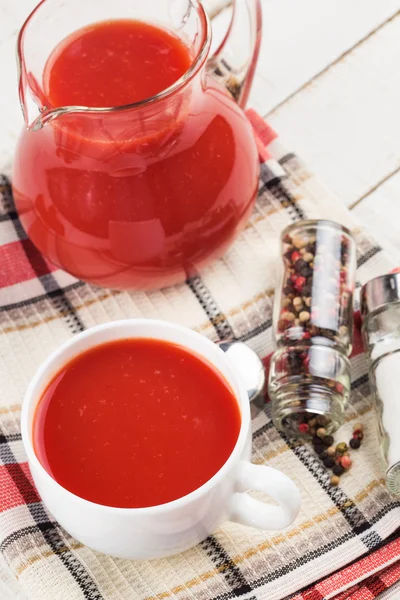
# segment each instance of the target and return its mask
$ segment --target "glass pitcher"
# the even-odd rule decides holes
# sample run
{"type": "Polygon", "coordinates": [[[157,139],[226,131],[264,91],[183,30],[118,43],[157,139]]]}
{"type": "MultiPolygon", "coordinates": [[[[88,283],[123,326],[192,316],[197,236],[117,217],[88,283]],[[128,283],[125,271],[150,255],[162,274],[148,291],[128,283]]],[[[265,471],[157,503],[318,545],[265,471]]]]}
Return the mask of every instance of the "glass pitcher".
{"type": "Polygon", "coordinates": [[[19,92],[26,125],[19,142],[14,164],[13,187],[17,209],[25,230],[38,249],[53,263],[79,278],[97,285],[119,289],[140,289],[159,288],[183,281],[226,250],[246,223],[256,197],[259,170],[257,150],[251,127],[242,109],[248,96],[259,51],[261,32],[261,0],[236,0],[231,25],[224,40],[214,55],[210,57],[211,29],[205,10],[197,0],[103,0],[43,0],[25,22],[18,39],[18,53],[20,73],[19,92]],[[55,47],[74,32],[91,24],[116,19],[133,19],[156,25],[181,38],[190,52],[191,66],[174,84],[152,97],[129,105],[105,107],[52,106],[46,94],[44,79],[47,60],[55,47]]]}

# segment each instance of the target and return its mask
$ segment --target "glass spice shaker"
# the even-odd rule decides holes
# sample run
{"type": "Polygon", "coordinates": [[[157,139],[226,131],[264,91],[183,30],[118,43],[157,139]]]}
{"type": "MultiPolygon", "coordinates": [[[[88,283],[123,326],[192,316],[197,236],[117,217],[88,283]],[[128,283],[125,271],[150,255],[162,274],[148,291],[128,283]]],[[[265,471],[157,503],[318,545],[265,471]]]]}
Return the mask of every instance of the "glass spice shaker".
{"type": "Polygon", "coordinates": [[[353,293],[355,284],[356,254],[355,243],[349,231],[335,222],[325,220],[301,221],[283,230],[281,241],[284,267],[282,281],[275,298],[274,315],[274,330],[278,347],[271,360],[269,383],[269,394],[272,401],[272,418],[276,427],[291,437],[312,437],[318,428],[322,427],[325,434],[333,433],[342,423],[344,410],[350,391],[350,364],[348,358],[352,348],[353,308],[353,293]]]}
{"type": "Polygon", "coordinates": [[[393,493],[400,495],[400,273],[393,273],[374,278],[363,286],[361,296],[361,312],[363,321],[362,328],[365,349],[368,354],[370,362],[369,376],[378,415],[377,427],[379,440],[386,467],[386,483],[389,490],[393,493]]]}

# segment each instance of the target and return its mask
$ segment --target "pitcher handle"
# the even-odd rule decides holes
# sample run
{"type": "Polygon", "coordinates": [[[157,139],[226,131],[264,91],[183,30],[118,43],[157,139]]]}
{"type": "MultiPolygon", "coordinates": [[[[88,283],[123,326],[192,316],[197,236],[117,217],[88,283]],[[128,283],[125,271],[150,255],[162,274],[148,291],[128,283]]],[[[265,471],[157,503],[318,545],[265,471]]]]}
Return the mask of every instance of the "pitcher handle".
{"type": "Polygon", "coordinates": [[[245,525],[265,530],[281,530],[289,526],[295,519],[301,507],[301,496],[299,490],[293,481],[283,473],[271,467],[263,465],[254,465],[247,461],[242,461],[239,466],[236,484],[236,491],[232,498],[229,520],[245,525]],[[264,503],[253,498],[246,493],[249,490],[257,490],[267,494],[277,501],[278,506],[264,503]]]}
{"type": "Polygon", "coordinates": [[[224,38],[217,50],[208,62],[208,71],[218,82],[224,85],[239,105],[244,108],[248,98],[259,54],[262,31],[262,13],[260,0],[233,0],[233,13],[230,25],[224,38]]]}

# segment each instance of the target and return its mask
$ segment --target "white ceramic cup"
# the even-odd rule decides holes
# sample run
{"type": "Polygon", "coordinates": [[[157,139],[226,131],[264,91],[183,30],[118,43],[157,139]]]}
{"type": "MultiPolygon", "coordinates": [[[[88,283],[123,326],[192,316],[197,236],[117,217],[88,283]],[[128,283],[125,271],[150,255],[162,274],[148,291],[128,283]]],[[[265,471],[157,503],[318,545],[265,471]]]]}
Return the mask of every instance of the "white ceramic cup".
{"type": "Polygon", "coordinates": [[[23,403],[21,419],[22,438],[34,482],[45,505],[56,520],[77,540],[100,552],[120,557],[136,559],[151,559],[163,557],[183,551],[202,541],[222,523],[227,520],[266,530],[280,530],[291,524],[299,511],[301,500],[298,488],[286,475],[270,467],[251,464],[251,427],[249,401],[245,388],[229,359],[220,348],[205,337],[191,330],[168,322],[143,319],[132,319],[113,322],[94,327],[74,337],[52,353],[39,369],[28,387],[23,403]],[[216,474],[199,488],[187,495],[166,504],[143,508],[116,508],[97,504],[79,497],[58,484],[46,471],[35,454],[32,441],[32,425],[36,407],[49,382],[62,366],[81,353],[97,345],[114,340],[127,338],[149,338],[169,341],[191,350],[214,365],[227,381],[234,392],[241,411],[241,427],[237,442],[229,458],[216,474]],[[279,505],[270,505],[257,500],[246,494],[246,490],[259,490],[274,498],[279,505]]]}

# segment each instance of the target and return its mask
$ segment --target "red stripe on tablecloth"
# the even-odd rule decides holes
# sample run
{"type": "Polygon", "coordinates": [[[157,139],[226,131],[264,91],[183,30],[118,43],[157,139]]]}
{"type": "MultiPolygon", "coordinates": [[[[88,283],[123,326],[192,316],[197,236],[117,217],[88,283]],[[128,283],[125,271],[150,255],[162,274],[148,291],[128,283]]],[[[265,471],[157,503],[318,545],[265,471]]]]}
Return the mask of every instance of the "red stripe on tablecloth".
{"type": "Polygon", "coordinates": [[[323,600],[323,596],[321,594],[317,589],[313,588],[308,590],[304,592],[303,593],[301,597],[304,600],[323,600]]]}
{"type": "Polygon", "coordinates": [[[13,463],[0,466],[0,512],[25,504],[35,503],[40,501],[39,497],[33,483],[28,465],[25,461],[24,463],[13,463]]]}
{"type": "Polygon", "coordinates": [[[57,269],[58,268],[46,261],[29,240],[21,240],[0,246],[0,287],[6,287],[31,279],[45,275],[57,269]]]}
{"type": "Polygon", "coordinates": [[[252,109],[247,109],[246,114],[253,128],[256,135],[265,147],[267,146],[279,136],[264,120],[257,112],[252,109]]]}
{"type": "Polygon", "coordinates": [[[355,325],[353,333],[353,344],[352,357],[360,354],[364,352],[364,348],[362,336],[361,331],[361,326],[360,313],[357,311],[354,316],[355,325]]]}
{"type": "Polygon", "coordinates": [[[375,575],[368,580],[365,587],[375,596],[372,597],[376,598],[379,594],[384,592],[387,588],[386,584],[385,584],[379,576],[380,575],[375,575]]]}
{"type": "MultiPolygon", "coordinates": [[[[393,584],[400,579],[400,562],[391,565],[385,569],[385,565],[400,558],[400,537],[387,544],[381,548],[359,560],[355,563],[330,576],[315,586],[321,594],[323,598],[330,596],[336,591],[341,589],[365,578],[369,581],[375,576],[368,574],[383,570],[379,575],[385,585],[385,589],[393,584]]],[[[348,598],[352,600],[365,600],[376,597],[371,595],[371,589],[365,585],[369,582],[365,581],[358,589],[348,596],[344,592],[344,596],[340,595],[337,598],[348,598]],[[360,595],[363,591],[364,596],[360,595]]],[[[312,596],[306,600],[314,600],[312,596]]]]}
{"type": "Polygon", "coordinates": [[[380,577],[387,587],[389,587],[393,585],[400,580],[400,555],[399,557],[399,561],[392,565],[386,569],[381,573],[380,572],[380,577]]]}

